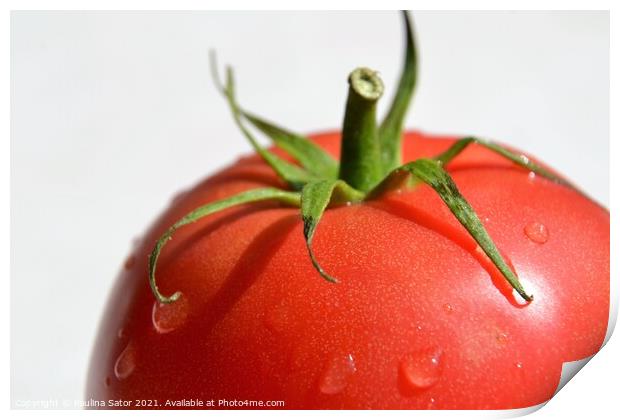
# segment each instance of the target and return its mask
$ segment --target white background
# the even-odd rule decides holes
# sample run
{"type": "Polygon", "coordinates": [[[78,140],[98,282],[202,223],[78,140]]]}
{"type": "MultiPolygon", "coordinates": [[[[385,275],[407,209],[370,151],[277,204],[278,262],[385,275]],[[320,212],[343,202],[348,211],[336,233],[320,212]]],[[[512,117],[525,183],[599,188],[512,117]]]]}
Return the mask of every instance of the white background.
{"type": "MultiPolygon", "coordinates": [[[[302,132],[340,126],[348,72],[360,64],[380,70],[391,98],[401,60],[402,32],[400,19],[395,13],[141,13],[13,13],[11,29],[12,114],[11,173],[12,272],[11,277],[11,399],[82,398],[88,359],[104,301],[131,242],[166,205],[175,192],[250,151],[209,79],[207,50],[217,48],[221,61],[235,64],[239,99],[246,107],[302,132]]],[[[609,73],[608,69],[609,21],[605,12],[420,12],[415,15],[421,59],[420,85],[407,124],[430,132],[489,136],[525,150],[551,163],[605,206],[609,204],[609,73]]],[[[589,369],[606,369],[596,359],[605,357],[606,348],[579,376],[586,381],[589,369]]],[[[557,397],[570,393],[571,383],[557,397]]]]}

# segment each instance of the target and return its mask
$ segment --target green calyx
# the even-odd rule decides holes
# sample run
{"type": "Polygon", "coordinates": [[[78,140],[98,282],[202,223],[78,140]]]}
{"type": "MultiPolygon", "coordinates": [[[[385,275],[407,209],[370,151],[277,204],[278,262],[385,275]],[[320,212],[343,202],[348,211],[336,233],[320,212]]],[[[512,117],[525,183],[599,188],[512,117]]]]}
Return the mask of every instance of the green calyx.
{"type": "Polygon", "coordinates": [[[225,199],[205,204],[191,212],[171,226],[157,241],[149,258],[149,282],[154,295],[160,303],[170,303],[179,298],[179,291],[167,297],[158,290],[156,279],[157,262],[164,245],[178,228],[230,207],[265,200],[275,201],[287,206],[300,208],[303,229],[310,260],[320,276],[333,284],[338,281],[320,265],[312,247],[312,242],[323,213],[331,207],[376,199],[392,189],[402,187],[405,180],[413,180],[407,187],[416,188],[421,182],[432,188],[519,295],[528,302],[532,300],[504,259],[473,209],[459,191],[454,181],[444,167],[473,142],[513,162],[520,167],[561,184],[570,185],[523,155],[518,155],[497,144],[473,137],[462,138],[438,156],[402,163],[401,142],[405,119],[415,88],[417,77],[417,57],[411,21],[407,13],[403,11],[406,33],[405,57],[397,90],[387,114],[381,122],[377,122],[376,105],[383,93],[383,83],[375,71],[365,68],[357,68],[349,75],[349,90],[344,119],[341,142],[341,155],[339,163],[310,139],[269,122],[251,112],[245,110],[237,103],[232,69],[227,68],[225,83],[220,83],[214,54],[211,60],[213,75],[218,89],[226,99],[235,122],[256,152],[288,186],[288,190],[265,188],[247,191],[225,199]],[[291,157],[292,161],[283,159],[260,145],[250,128],[263,134],[291,157]]]}

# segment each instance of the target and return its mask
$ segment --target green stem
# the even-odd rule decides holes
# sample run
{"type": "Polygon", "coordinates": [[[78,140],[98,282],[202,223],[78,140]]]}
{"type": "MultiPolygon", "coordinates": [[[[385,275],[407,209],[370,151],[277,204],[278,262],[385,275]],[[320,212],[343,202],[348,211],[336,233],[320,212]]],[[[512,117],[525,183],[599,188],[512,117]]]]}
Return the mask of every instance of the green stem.
{"type": "Polygon", "coordinates": [[[381,151],[378,136],[376,117],[376,103],[383,93],[383,83],[375,72],[367,68],[358,68],[349,75],[349,90],[343,126],[340,168],[339,178],[345,181],[354,188],[364,192],[368,191],[379,182],[383,175],[381,160],[381,151]]]}

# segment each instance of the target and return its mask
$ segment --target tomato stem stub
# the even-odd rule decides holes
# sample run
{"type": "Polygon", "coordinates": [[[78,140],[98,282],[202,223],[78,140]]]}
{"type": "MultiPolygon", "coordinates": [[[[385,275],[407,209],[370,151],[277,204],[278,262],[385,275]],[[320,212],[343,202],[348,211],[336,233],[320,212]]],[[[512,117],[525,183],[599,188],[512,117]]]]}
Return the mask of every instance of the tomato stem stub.
{"type": "Polygon", "coordinates": [[[376,117],[376,105],[384,90],[383,83],[375,72],[367,68],[358,68],[349,75],[349,90],[343,126],[342,135],[340,169],[339,177],[353,187],[362,191],[368,191],[383,177],[380,162],[380,146],[378,140],[378,135],[376,117]]]}

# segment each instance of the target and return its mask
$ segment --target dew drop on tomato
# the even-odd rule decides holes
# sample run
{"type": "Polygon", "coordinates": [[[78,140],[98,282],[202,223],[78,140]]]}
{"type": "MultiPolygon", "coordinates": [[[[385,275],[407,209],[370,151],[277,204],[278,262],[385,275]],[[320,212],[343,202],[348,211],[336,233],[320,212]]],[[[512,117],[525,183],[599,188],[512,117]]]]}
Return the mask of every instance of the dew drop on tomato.
{"type": "Polygon", "coordinates": [[[133,372],[135,368],[136,364],[136,350],[134,345],[131,341],[127,346],[121,353],[117,359],[114,368],[114,372],[117,379],[121,380],[125,379],[130,376],[133,372]]]}
{"type": "Polygon", "coordinates": [[[451,314],[454,310],[453,306],[451,304],[447,303],[443,305],[443,308],[446,313],[451,314]]]}
{"type": "Polygon", "coordinates": [[[399,368],[399,372],[402,377],[410,388],[414,390],[422,390],[430,388],[437,383],[441,375],[442,368],[441,364],[442,350],[438,348],[430,348],[406,355],[401,361],[399,368]]]}
{"type": "Polygon", "coordinates": [[[351,353],[343,356],[341,355],[329,358],[324,371],[321,377],[319,385],[319,389],[321,393],[331,395],[339,393],[343,391],[347,385],[351,377],[356,371],[355,361],[351,353]]]}
{"type": "Polygon", "coordinates": [[[524,232],[529,239],[534,242],[539,244],[543,244],[547,242],[549,234],[546,226],[540,223],[536,222],[531,222],[524,227],[524,232]]]}
{"type": "Polygon", "coordinates": [[[165,304],[155,301],[153,305],[152,314],[152,322],[156,331],[161,334],[165,334],[173,331],[182,326],[186,321],[188,314],[188,301],[182,293],[179,298],[174,302],[169,304],[165,304]]]}
{"type": "Polygon", "coordinates": [[[523,368],[523,366],[521,362],[516,362],[515,365],[516,368],[521,369],[523,368]]]}

